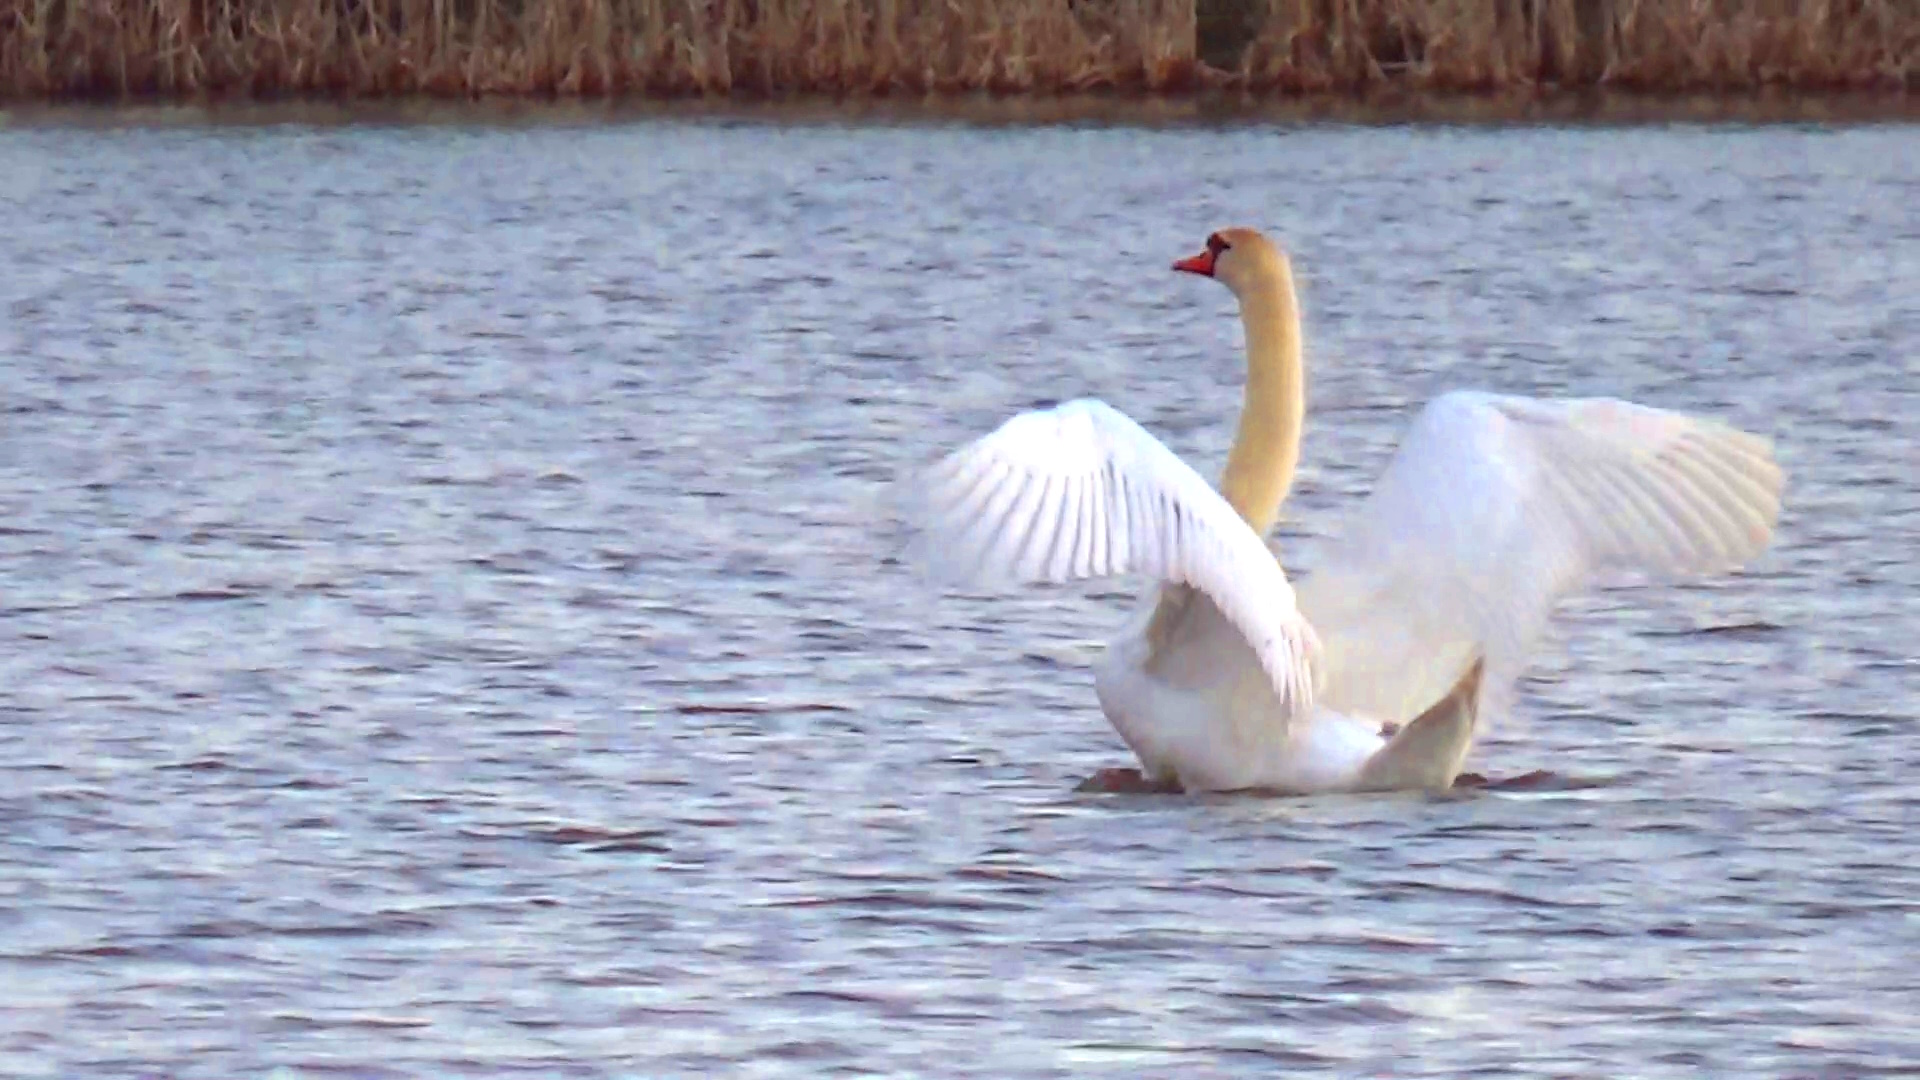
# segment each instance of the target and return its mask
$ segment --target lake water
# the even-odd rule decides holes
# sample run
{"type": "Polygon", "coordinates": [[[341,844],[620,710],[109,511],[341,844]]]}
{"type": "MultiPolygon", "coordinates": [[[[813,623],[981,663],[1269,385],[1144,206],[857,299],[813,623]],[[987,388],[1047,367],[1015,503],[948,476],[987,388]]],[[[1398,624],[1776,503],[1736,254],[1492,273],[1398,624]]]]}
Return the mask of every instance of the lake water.
{"type": "Polygon", "coordinates": [[[14,1077],[891,1076],[1871,1076],[1920,1070],[1920,739],[1912,722],[1920,689],[1920,127],[846,126],[658,119],[624,124],[23,126],[0,131],[0,1071],[14,1077]],[[1209,799],[1075,794],[1080,778],[1132,761],[1097,709],[1088,665],[1131,601],[1131,585],[944,597],[901,567],[880,499],[894,476],[1030,405],[1091,393],[1126,410],[1211,476],[1225,455],[1242,367],[1228,292],[1167,268],[1230,223],[1262,226],[1294,252],[1309,329],[1310,437],[1286,535],[1323,534],[1374,478],[1417,407],[1446,387],[1613,396],[1712,414],[1774,437],[1791,481],[1775,547],[1741,576],[1668,588],[1611,587],[1579,600],[1469,767],[1496,776],[1550,768],[1576,784],[1435,798],[1209,799]]]}

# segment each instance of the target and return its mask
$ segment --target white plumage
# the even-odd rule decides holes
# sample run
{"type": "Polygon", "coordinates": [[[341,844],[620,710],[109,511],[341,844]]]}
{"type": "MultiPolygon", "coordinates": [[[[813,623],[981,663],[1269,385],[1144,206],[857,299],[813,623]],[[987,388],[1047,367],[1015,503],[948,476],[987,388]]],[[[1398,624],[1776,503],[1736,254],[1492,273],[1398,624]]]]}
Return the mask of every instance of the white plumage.
{"type": "Polygon", "coordinates": [[[919,555],[940,577],[969,582],[1063,583],[1076,580],[1134,575],[1191,586],[1211,598],[1249,643],[1289,715],[1305,713],[1313,706],[1312,665],[1317,646],[1312,629],[1300,615],[1287,577],[1262,540],[1208,482],[1125,414],[1096,399],[1077,399],[1052,408],[1021,413],[941,460],[920,479],[920,514],[926,527],[919,555]]]}
{"type": "Polygon", "coordinates": [[[948,456],[918,480],[920,549],[937,573],[966,582],[1051,582],[1133,575],[1197,590],[1198,596],[1151,588],[1095,668],[1095,690],[1104,712],[1155,782],[1202,790],[1266,789],[1299,792],[1448,787],[1459,772],[1480,722],[1483,689],[1510,683],[1523,669],[1558,604],[1611,572],[1663,577],[1731,571],[1766,549],[1778,517],[1784,477],[1766,440],[1713,421],[1609,398],[1546,400],[1474,391],[1446,392],[1421,410],[1370,495],[1356,505],[1297,593],[1263,538],[1292,479],[1303,409],[1299,324],[1288,260],[1255,230],[1216,232],[1204,252],[1174,266],[1223,281],[1239,299],[1251,371],[1226,497],[1122,412],[1091,398],[1020,414],[948,456]],[[1402,726],[1390,740],[1381,734],[1384,721],[1402,726]]]}
{"type": "Polygon", "coordinates": [[[1548,400],[1457,390],[1435,398],[1420,412],[1369,496],[1355,507],[1311,575],[1298,585],[1299,603],[1324,643],[1321,702],[1330,708],[1397,723],[1408,720],[1446,691],[1473,652],[1485,654],[1491,679],[1517,676],[1548,625],[1554,606],[1610,571],[1660,577],[1730,571],[1765,549],[1780,507],[1783,477],[1765,440],[1719,423],[1610,398],[1548,400]]]}

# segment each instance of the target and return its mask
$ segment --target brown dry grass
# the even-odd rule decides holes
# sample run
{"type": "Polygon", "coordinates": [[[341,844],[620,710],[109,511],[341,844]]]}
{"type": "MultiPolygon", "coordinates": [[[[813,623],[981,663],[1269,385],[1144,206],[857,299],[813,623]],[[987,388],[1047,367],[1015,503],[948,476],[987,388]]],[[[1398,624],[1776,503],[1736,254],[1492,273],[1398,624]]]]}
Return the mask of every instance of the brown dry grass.
{"type": "Polygon", "coordinates": [[[864,92],[988,90],[1022,92],[1114,86],[1162,90],[1190,77],[1191,0],[852,0],[63,0],[0,0],[0,95],[35,98],[101,93],[144,94],[562,95],[864,92]]]}
{"type": "MultiPolygon", "coordinates": [[[[1170,93],[1207,82],[1195,57],[1195,0],[0,0],[0,98],[39,99],[99,95],[618,95],[999,92],[1052,93],[1107,88],[1170,93]]],[[[1232,81],[1254,90],[1343,92],[1398,85],[1427,90],[1489,91],[1599,84],[1642,90],[1920,86],[1920,0],[1202,0],[1242,5],[1253,38],[1232,81]]]]}
{"type": "Polygon", "coordinates": [[[1603,86],[1625,90],[1668,92],[1786,87],[1803,90],[1920,89],[1920,4],[1912,0],[1254,0],[1265,8],[1254,16],[1260,31],[1245,56],[1243,75],[1250,86],[1299,91],[1346,90],[1393,83],[1428,90],[1484,91],[1551,86],[1603,86]]]}

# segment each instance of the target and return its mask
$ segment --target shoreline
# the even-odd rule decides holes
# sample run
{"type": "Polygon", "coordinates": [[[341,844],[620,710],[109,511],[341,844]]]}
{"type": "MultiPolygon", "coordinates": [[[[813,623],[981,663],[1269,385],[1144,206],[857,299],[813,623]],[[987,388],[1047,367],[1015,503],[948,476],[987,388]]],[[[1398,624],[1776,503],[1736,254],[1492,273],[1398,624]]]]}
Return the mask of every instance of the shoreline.
{"type": "Polygon", "coordinates": [[[1322,124],[1365,126],[1570,126],[1868,124],[1920,122],[1920,95],[1897,91],[1834,91],[1814,93],[1779,90],[1657,93],[1600,89],[1468,93],[1389,88],[1366,93],[1254,94],[1219,88],[1177,92],[992,93],[982,92],[877,95],[579,96],[502,94],[454,98],[423,94],[382,96],[190,96],[0,101],[0,130],[45,127],[350,125],[433,126],[598,125],[646,122],[708,122],[808,126],[1041,126],[1220,127],[1322,124]]]}
{"type": "Polygon", "coordinates": [[[1784,3],[1772,0],[993,0],[219,0],[47,0],[0,12],[0,116],[89,115],[101,107],[151,115],[222,118],[267,112],[401,117],[728,116],[875,122],[1222,124],[1254,122],[1444,123],[1852,122],[1920,119],[1920,6],[1889,0],[1784,3]]]}

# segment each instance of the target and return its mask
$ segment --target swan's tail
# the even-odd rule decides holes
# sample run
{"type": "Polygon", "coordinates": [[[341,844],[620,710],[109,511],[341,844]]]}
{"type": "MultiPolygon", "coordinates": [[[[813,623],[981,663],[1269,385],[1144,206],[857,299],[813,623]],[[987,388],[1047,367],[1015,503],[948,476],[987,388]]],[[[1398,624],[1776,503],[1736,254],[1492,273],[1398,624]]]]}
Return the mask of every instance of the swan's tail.
{"type": "Polygon", "coordinates": [[[1472,742],[1481,697],[1484,657],[1476,656],[1446,696],[1404,726],[1363,765],[1352,790],[1367,792],[1407,790],[1445,791],[1461,771],[1472,742]]]}

